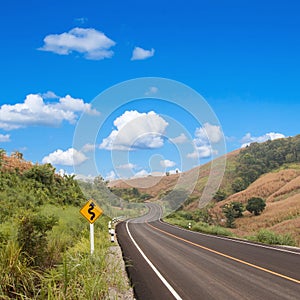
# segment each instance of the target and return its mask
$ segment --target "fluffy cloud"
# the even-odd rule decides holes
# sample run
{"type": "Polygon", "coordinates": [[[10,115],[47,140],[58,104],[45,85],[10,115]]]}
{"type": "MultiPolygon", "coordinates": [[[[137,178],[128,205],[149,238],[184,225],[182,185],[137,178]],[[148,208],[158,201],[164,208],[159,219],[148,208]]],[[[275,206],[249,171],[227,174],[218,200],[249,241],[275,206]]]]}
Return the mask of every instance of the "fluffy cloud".
{"type": "Polygon", "coordinates": [[[167,160],[162,160],[160,161],[160,165],[164,168],[168,168],[173,167],[177,164],[176,163],[172,161],[165,159],[167,160]]]}
{"type": "Polygon", "coordinates": [[[194,142],[196,150],[193,152],[188,154],[187,157],[190,158],[207,158],[213,155],[213,154],[217,154],[217,152],[213,150],[212,145],[217,143],[221,141],[223,135],[220,126],[209,124],[211,123],[206,123],[201,127],[196,129],[194,142]]]}
{"type": "Polygon", "coordinates": [[[127,111],[119,117],[114,121],[114,126],[116,127],[107,138],[103,139],[102,143],[100,145],[100,149],[113,150],[124,150],[147,149],[151,149],[158,148],[163,146],[164,141],[162,137],[168,124],[165,120],[153,111],[146,113],[141,113],[135,110],[133,111],[127,111]]]}
{"type": "Polygon", "coordinates": [[[187,157],[190,158],[194,159],[203,158],[207,158],[213,155],[218,153],[212,149],[211,145],[204,145],[202,146],[198,146],[194,152],[187,154],[187,157]]]}
{"type": "Polygon", "coordinates": [[[78,113],[85,112],[89,114],[99,114],[96,110],[92,109],[91,104],[86,103],[81,99],[72,98],[69,94],[55,102],[45,103],[41,95],[37,94],[28,94],[23,103],[19,103],[12,105],[3,104],[0,108],[0,128],[7,130],[17,129],[23,127],[34,125],[57,126],[64,121],[74,124],[78,117],[78,113]]]}
{"type": "Polygon", "coordinates": [[[188,141],[188,139],[184,133],[181,133],[180,135],[174,138],[170,138],[170,141],[175,144],[182,144],[188,141]]]}
{"type": "Polygon", "coordinates": [[[2,135],[4,134],[0,134],[0,142],[10,142],[10,135],[8,134],[2,135]]]}
{"type": "Polygon", "coordinates": [[[69,148],[68,150],[64,151],[60,149],[57,150],[51,153],[47,156],[43,158],[42,162],[45,163],[50,163],[54,165],[61,165],[70,166],[79,165],[82,163],[87,160],[87,158],[84,154],[77,150],[73,148],[69,148]]]}
{"type": "Polygon", "coordinates": [[[108,58],[112,57],[113,51],[109,49],[116,44],[113,40],[109,39],[105,34],[92,28],[80,28],[76,27],[67,32],[60,34],[50,34],[44,38],[44,45],[40,48],[38,50],[53,52],[60,55],[67,55],[73,52],[77,52],[83,54],[86,59],[97,60],[108,58]]]}
{"type": "Polygon", "coordinates": [[[150,50],[146,50],[140,47],[135,47],[132,54],[131,60],[143,60],[151,57],[155,55],[154,54],[155,50],[153,48],[150,50]]]}
{"type": "Polygon", "coordinates": [[[196,143],[201,144],[199,145],[210,143],[217,143],[221,140],[222,136],[222,132],[220,126],[212,125],[208,123],[205,123],[203,127],[197,128],[195,134],[196,140],[195,138],[196,143]]]}
{"type": "Polygon", "coordinates": [[[280,133],[270,132],[258,137],[252,137],[250,133],[248,133],[243,137],[241,141],[242,143],[242,148],[247,146],[254,142],[262,143],[268,140],[273,140],[281,138],[285,138],[285,135],[280,133]]]}

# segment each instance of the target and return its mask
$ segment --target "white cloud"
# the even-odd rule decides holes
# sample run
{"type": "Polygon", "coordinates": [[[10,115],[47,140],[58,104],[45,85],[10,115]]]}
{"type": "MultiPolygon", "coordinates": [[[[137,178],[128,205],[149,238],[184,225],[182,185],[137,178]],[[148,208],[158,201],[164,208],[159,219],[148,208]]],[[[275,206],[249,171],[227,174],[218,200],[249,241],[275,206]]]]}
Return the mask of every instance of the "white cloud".
{"type": "Polygon", "coordinates": [[[80,180],[86,182],[93,182],[95,178],[95,176],[90,175],[92,174],[86,175],[80,174],[76,174],[75,177],[76,180],[80,180]]]}
{"type": "Polygon", "coordinates": [[[51,153],[47,156],[43,158],[42,162],[45,163],[50,163],[54,165],[63,165],[68,166],[79,165],[85,161],[87,160],[87,158],[84,154],[77,150],[73,148],[69,148],[68,150],[64,151],[60,149],[57,150],[51,153]]]}
{"type": "Polygon", "coordinates": [[[10,135],[9,134],[5,134],[4,136],[4,134],[0,134],[0,142],[10,142],[10,135]]]}
{"type": "Polygon", "coordinates": [[[149,96],[152,95],[156,94],[158,92],[158,88],[154,86],[150,87],[149,88],[145,93],[145,95],[149,96]]]}
{"type": "Polygon", "coordinates": [[[106,176],[105,179],[108,180],[115,180],[117,177],[115,172],[114,171],[110,171],[106,176]]]}
{"type": "Polygon", "coordinates": [[[47,99],[55,99],[60,97],[58,96],[53,92],[51,91],[47,91],[47,92],[42,94],[42,96],[41,94],[42,98],[47,99]]]}
{"type": "Polygon", "coordinates": [[[149,173],[145,170],[144,169],[140,171],[135,174],[134,177],[145,177],[150,175],[150,173],[149,173]]]}
{"type": "Polygon", "coordinates": [[[89,19],[85,17],[81,17],[79,18],[75,18],[75,20],[73,20],[79,24],[85,24],[88,20],[89,19]]]}
{"type": "Polygon", "coordinates": [[[160,161],[160,165],[164,168],[174,167],[176,164],[176,163],[170,160],[166,159],[167,160],[162,160],[160,161]]]}
{"type": "Polygon", "coordinates": [[[135,110],[133,111],[127,111],[119,117],[114,121],[114,126],[116,127],[107,138],[103,139],[102,143],[100,145],[100,149],[113,150],[124,150],[147,149],[152,149],[162,147],[164,143],[164,141],[162,137],[168,124],[161,116],[152,111],[145,113],[141,113],[135,110]]]}
{"type": "Polygon", "coordinates": [[[175,144],[182,144],[188,141],[188,139],[184,133],[181,133],[180,135],[174,138],[170,138],[170,141],[175,144]]]}
{"type": "Polygon", "coordinates": [[[213,154],[217,154],[217,151],[213,150],[212,145],[217,143],[221,141],[222,137],[222,131],[220,127],[220,126],[209,124],[211,123],[206,123],[201,127],[196,129],[195,134],[194,142],[196,150],[193,152],[188,154],[187,157],[190,158],[207,158],[213,155],[213,154]]]}
{"type": "Polygon", "coordinates": [[[137,166],[131,163],[126,164],[120,165],[116,167],[117,169],[130,170],[131,170],[137,167],[137,166]]]}
{"type": "Polygon", "coordinates": [[[153,48],[150,50],[146,50],[140,47],[135,47],[132,54],[131,60],[143,60],[151,57],[155,55],[154,54],[155,50],[153,48]]]}
{"type": "Polygon", "coordinates": [[[241,141],[242,144],[241,148],[245,147],[249,145],[254,142],[262,143],[268,140],[273,140],[281,138],[285,138],[285,135],[280,133],[270,132],[258,137],[252,137],[250,133],[248,133],[243,137],[241,141]]]}
{"type": "Polygon", "coordinates": [[[179,169],[174,169],[167,171],[171,174],[175,174],[182,173],[179,169]]]}
{"type": "Polygon", "coordinates": [[[61,98],[57,101],[49,103],[44,102],[44,100],[40,94],[28,94],[23,103],[19,103],[12,105],[3,104],[0,108],[0,128],[6,130],[10,130],[33,125],[58,126],[64,121],[74,124],[78,118],[78,114],[84,112],[94,115],[99,114],[95,109],[92,109],[91,104],[85,102],[81,99],[73,98],[69,95],[61,98]]]}
{"type": "Polygon", "coordinates": [[[222,132],[220,126],[214,125],[209,124],[211,123],[205,123],[203,127],[197,128],[195,133],[196,141],[198,144],[211,143],[217,143],[221,140],[222,136],[222,132]]]}
{"type": "Polygon", "coordinates": [[[213,151],[211,146],[209,145],[204,145],[200,146],[197,146],[195,151],[186,155],[188,156],[186,157],[196,159],[203,158],[207,158],[211,156],[213,155],[211,154],[217,154],[217,153],[213,151]]]}
{"type": "Polygon", "coordinates": [[[83,54],[86,59],[97,60],[113,57],[113,51],[109,49],[116,44],[113,40],[109,39],[105,34],[92,28],[82,28],[76,27],[67,32],[60,34],[50,34],[44,38],[44,45],[40,48],[38,50],[53,52],[60,55],[67,55],[73,52],[77,52],[83,54]]]}
{"type": "Polygon", "coordinates": [[[83,151],[81,152],[91,152],[95,150],[96,148],[96,146],[97,145],[88,143],[84,145],[81,150],[83,151]]]}

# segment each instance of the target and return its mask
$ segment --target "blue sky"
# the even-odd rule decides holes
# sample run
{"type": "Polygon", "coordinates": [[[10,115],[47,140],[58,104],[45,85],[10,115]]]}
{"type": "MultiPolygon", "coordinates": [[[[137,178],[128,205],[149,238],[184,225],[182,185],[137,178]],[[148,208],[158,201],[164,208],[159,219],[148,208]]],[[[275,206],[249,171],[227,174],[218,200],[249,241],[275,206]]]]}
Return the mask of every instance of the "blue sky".
{"type": "MultiPolygon", "coordinates": [[[[0,49],[0,146],[8,152],[21,151],[25,159],[35,162],[51,162],[58,170],[63,169],[70,173],[75,171],[86,176],[98,173],[107,178],[147,175],[152,172],[161,172],[187,169],[221,154],[226,142],[226,151],[232,151],[249,142],[299,134],[300,90],[300,5],[298,1],[164,1],[98,1],[94,0],[76,1],[30,1],[12,0],[1,3],[0,22],[2,45],[0,49]],[[216,119],[202,118],[200,112],[207,108],[205,103],[195,97],[166,101],[162,101],[164,81],[150,80],[140,92],[141,100],[124,102],[123,95],[115,94],[113,99],[104,96],[106,90],[119,90],[115,86],[125,81],[144,77],[165,78],[185,85],[204,97],[216,119]],[[87,132],[96,132],[93,137],[81,131],[80,135],[90,137],[79,141],[75,130],[83,124],[78,120],[87,120],[87,132]]],[[[169,89],[164,98],[173,97],[174,91],[169,89]]]]}

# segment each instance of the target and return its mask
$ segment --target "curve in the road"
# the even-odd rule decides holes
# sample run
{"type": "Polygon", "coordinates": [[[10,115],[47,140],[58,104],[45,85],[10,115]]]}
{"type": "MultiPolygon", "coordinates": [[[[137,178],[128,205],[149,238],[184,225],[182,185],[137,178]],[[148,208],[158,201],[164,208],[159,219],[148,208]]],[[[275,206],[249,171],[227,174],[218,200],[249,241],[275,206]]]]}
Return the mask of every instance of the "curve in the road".
{"type": "Polygon", "coordinates": [[[128,272],[134,287],[135,295],[137,299],[210,299],[299,299],[300,291],[300,276],[299,272],[300,266],[299,253],[287,250],[253,244],[249,242],[237,241],[227,238],[222,238],[193,232],[173,226],[160,221],[161,213],[161,208],[154,204],[148,203],[149,213],[137,219],[119,224],[117,228],[118,239],[128,266],[128,272]]]}

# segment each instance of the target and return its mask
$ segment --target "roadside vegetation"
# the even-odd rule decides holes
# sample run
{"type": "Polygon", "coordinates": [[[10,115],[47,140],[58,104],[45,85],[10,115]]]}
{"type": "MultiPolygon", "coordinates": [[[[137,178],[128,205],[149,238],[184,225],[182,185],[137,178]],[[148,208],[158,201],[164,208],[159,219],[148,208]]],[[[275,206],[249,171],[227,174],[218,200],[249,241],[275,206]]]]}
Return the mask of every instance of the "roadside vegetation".
{"type": "Polygon", "coordinates": [[[111,244],[107,231],[108,216],[103,215],[95,223],[95,251],[93,255],[90,254],[89,236],[89,223],[79,213],[80,208],[87,200],[74,176],[56,174],[52,164],[34,165],[23,160],[23,156],[19,152],[8,157],[2,149],[0,159],[0,299],[108,299],[112,289],[121,295],[127,288],[120,276],[118,262],[109,259],[111,244]]]}

